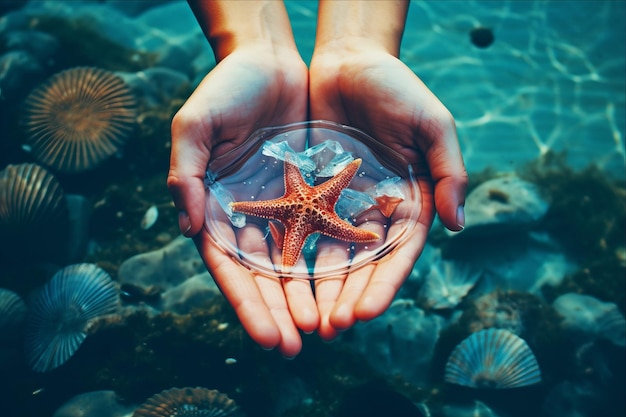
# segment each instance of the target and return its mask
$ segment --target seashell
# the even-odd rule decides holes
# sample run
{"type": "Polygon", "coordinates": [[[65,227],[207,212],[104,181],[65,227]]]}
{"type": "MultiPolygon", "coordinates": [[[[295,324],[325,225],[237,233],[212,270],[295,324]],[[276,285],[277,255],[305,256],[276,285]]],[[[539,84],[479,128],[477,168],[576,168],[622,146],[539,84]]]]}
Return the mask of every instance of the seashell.
{"type": "Polygon", "coordinates": [[[474,333],[462,341],[453,351],[446,364],[444,378],[446,382],[473,388],[505,389],[523,387],[541,382],[541,374],[536,358],[524,340],[507,330],[491,328],[474,333]]]}
{"type": "Polygon", "coordinates": [[[60,270],[33,297],[26,320],[26,331],[25,338],[26,358],[34,371],[45,372],[58,367],[67,361],[77,350],[87,336],[87,328],[93,320],[116,312],[119,304],[117,287],[108,274],[96,265],[83,263],[68,266],[60,270]]]}
{"type": "Polygon", "coordinates": [[[29,95],[25,103],[25,125],[28,138],[26,144],[38,161],[59,171],[67,173],[74,173],[92,169],[106,159],[117,152],[126,140],[134,125],[135,119],[135,101],[129,88],[123,80],[112,72],[98,68],[78,67],[63,71],[53,76],[29,95]]]}
{"type": "Polygon", "coordinates": [[[0,342],[13,339],[18,333],[26,314],[26,305],[22,299],[15,293],[7,289],[0,288],[0,342]]]}
{"type": "Polygon", "coordinates": [[[10,165],[6,166],[4,170],[0,171],[0,230],[13,232],[15,234],[27,234],[31,232],[38,231],[52,222],[58,222],[59,219],[67,216],[67,209],[63,190],[55,176],[44,168],[36,164],[24,163],[26,164],[10,165]]]}
{"type": "Polygon", "coordinates": [[[443,309],[456,307],[461,301],[472,289],[483,273],[477,270],[473,270],[468,264],[457,262],[439,260],[439,261],[432,264],[419,293],[418,297],[424,299],[426,307],[434,309],[443,309]]]}
{"type": "Polygon", "coordinates": [[[215,417],[244,417],[244,413],[239,408],[234,401],[224,394],[216,390],[212,390],[200,387],[187,387],[185,388],[172,388],[164,391],[151,397],[134,412],[133,417],[181,417],[185,416],[194,417],[198,416],[215,417]]]}
{"type": "Polygon", "coordinates": [[[159,212],[157,206],[153,205],[147,209],[147,210],[142,218],[142,219],[140,223],[140,227],[145,230],[149,229],[150,228],[154,225],[158,218],[159,212]]]}

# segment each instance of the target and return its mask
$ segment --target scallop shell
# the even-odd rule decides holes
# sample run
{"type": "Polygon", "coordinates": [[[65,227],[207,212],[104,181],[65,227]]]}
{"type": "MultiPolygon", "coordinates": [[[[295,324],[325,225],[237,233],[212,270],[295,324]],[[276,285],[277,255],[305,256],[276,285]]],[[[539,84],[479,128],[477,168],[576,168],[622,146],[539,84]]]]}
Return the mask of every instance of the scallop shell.
{"type": "Polygon", "coordinates": [[[67,210],[64,192],[55,176],[44,168],[36,164],[25,163],[16,165],[8,165],[0,173],[0,229],[23,235],[36,231],[67,216],[67,210]]]}
{"type": "Polygon", "coordinates": [[[24,320],[26,313],[26,305],[22,299],[15,293],[7,289],[0,288],[0,341],[12,340],[17,334],[24,320]]]}
{"type": "Polygon", "coordinates": [[[133,417],[181,417],[185,416],[194,417],[198,416],[207,417],[244,417],[244,415],[235,402],[226,395],[216,390],[212,390],[200,387],[188,387],[184,388],[172,388],[164,391],[151,397],[134,412],[133,417]]]}
{"type": "Polygon", "coordinates": [[[502,389],[523,387],[541,382],[541,374],[535,356],[524,340],[507,330],[493,328],[474,333],[462,341],[454,350],[450,356],[446,365],[444,378],[446,382],[473,388],[483,388],[502,389]]]}
{"type": "Polygon", "coordinates": [[[93,264],[74,264],[66,267],[57,272],[45,286],[32,299],[26,321],[25,349],[27,359],[34,371],[44,372],[54,369],[66,362],[77,350],[87,336],[86,330],[93,320],[116,312],[119,304],[118,291],[116,285],[105,271],[93,264]]]}
{"type": "Polygon", "coordinates": [[[81,172],[93,168],[118,151],[125,142],[135,123],[135,101],[129,88],[123,80],[112,72],[100,68],[78,67],[63,71],[53,76],[29,95],[25,103],[25,122],[28,138],[26,143],[38,161],[59,171],[69,173],[81,172]]]}

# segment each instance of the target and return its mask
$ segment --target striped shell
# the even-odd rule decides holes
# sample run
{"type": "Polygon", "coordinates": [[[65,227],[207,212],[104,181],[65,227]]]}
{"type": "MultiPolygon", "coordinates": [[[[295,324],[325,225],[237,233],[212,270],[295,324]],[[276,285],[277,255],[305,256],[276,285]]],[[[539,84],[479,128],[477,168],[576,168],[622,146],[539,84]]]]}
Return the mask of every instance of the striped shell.
{"type": "Polygon", "coordinates": [[[118,151],[125,142],[134,125],[135,115],[135,101],[129,88],[123,80],[112,72],[98,68],[78,67],[63,71],[53,76],[29,95],[25,103],[25,125],[28,138],[26,143],[38,161],[59,171],[67,173],[75,173],[91,169],[118,151]]]}
{"type": "Polygon", "coordinates": [[[0,288],[0,342],[13,339],[17,335],[26,315],[26,305],[20,297],[12,291],[0,288]]]}
{"type": "Polygon", "coordinates": [[[133,417],[181,417],[185,416],[192,417],[244,417],[243,413],[232,399],[217,390],[211,390],[199,387],[193,388],[188,387],[184,388],[172,388],[164,391],[151,397],[134,412],[133,417]]]}
{"type": "Polygon", "coordinates": [[[44,168],[35,164],[25,163],[16,165],[8,165],[4,170],[0,171],[0,231],[7,232],[12,235],[28,235],[33,232],[40,232],[44,229],[55,226],[61,220],[67,220],[67,209],[64,192],[55,176],[44,168]]]}
{"type": "Polygon", "coordinates": [[[444,378],[446,382],[473,388],[483,388],[502,389],[523,387],[541,382],[541,374],[536,358],[524,340],[507,330],[493,328],[474,333],[462,341],[454,350],[450,356],[446,365],[444,378]]]}
{"type": "Polygon", "coordinates": [[[34,371],[45,372],[54,369],[66,362],[77,350],[87,335],[86,330],[92,320],[115,313],[119,303],[117,286],[105,271],[93,264],[74,264],[66,267],[57,272],[45,286],[32,299],[26,321],[25,347],[27,359],[34,371]]]}

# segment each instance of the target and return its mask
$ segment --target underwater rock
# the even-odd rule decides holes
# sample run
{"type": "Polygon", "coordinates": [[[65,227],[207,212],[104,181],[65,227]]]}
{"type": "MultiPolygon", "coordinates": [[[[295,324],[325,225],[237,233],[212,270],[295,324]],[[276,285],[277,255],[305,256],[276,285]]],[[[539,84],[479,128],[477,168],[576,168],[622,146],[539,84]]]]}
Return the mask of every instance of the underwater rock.
{"type": "Polygon", "coordinates": [[[161,299],[161,307],[166,311],[172,311],[179,314],[186,314],[195,308],[201,307],[205,305],[207,299],[212,295],[217,295],[221,294],[211,275],[206,271],[184,281],[179,285],[168,290],[163,293],[161,299]]]}
{"type": "Polygon", "coordinates": [[[466,221],[464,230],[460,233],[447,231],[450,236],[466,238],[476,236],[482,236],[507,233],[514,231],[527,230],[536,224],[546,214],[550,204],[540,195],[539,190],[536,186],[513,175],[503,177],[489,180],[481,184],[468,194],[465,204],[465,213],[466,221]]]}
{"type": "Polygon", "coordinates": [[[26,320],[25,339],[25,355],[32,369],[37,372],[46,372],[61,366],[76,352],[86,337],[89,326],[94,320],[116,313],[119,306],[119,300],[117,286],[105,271],[93,264],[74,264],[59,270],[31,299],[26,320]]]}
{"type": "Polygon", "coordinates": [[[185,388],[172,388],[164,391],[151,397],[134,412],[133,417],[176,417],[209,416],[232,417],[244,417],[245,415],[239,408],[236,403],[225,394],[218,391],[199,387],[193,388],[187,387],[185,388]]]}
{"type": "Polygon", "coordinates": [[[445,326],[446,320],[438,315],[429,314],[415,305],[412,300],[399,299],[393,302],[387,311],[375,320],[355,325],[352,331],[350,340],[346,342],[351,348],[360,352],[368,361],[370,366],[382,374],[389,376],[401,376],[404,380],[417,386],[423,386],[429,382],[429,369],[435,346],[437,342],[441,329],[445,326]]]}
{"type": "Polygon", "coordinates": [[[564,278],[578,268],[574,260],[566,256],[561,246],[547,233],[532,232],[526,233],[493,236],[489,238],[454,240],[446,250],[446,258],[466,262],[474,268],[483,271],[483,275],[473,291],[476,295],[488,293],[498,289],[526,292],[541,296],[543,287],[547,286],[554,287],[560,285],[564,278]]]}
{"type": "Polygon", "coordinates": [[[582,342],[597,339],[606,339],[618,346],[622,347],[626,346],[626,321],[623,314],[619,310],[616,304],[607,302],[603,302],[592,296],[582,294],[568,293],[560,296],[553,302],[553,306],[564,318],[562,325],[565,330],[578,337],[583,336],[582,342]]]}
{"type": "Polygon", "coordinates": [[[140,98],[144,104],[150,107],[162,106],[173,97],[177,96],[185,87],[189,85],[190,81],[188,76],[178,71],[162,67],[155,67],[133,73],[121,72],[118,74],[132,90],[134,96],[140,98]]]}
{"type": "Polygon", "coordinates": [[[192,239],[179,236],[162,248],[157,250],[133,256],[121,264],[118,273],[118,281],[122,284],[131,284],[142,287],[157,286],[165,290],[175,287],[194,276],[207,271],[192,239]]]}
{"type": "Polygon", "coordinates": [[[51,417],[127,417],[133,412],[134,407],[125,405],[114,391],[107,391],[103,390],[84,393],[75,396],[62,405],[51,417]]]}
{"type": "Polygon", "coordinates": [[[59,45],[58,40],[49,34],[34,30],[17,30],[8,32],[1,37],[5,48],[10,51],[24,51],[30,54],[39,64],[43,68],[51,67],[54,62],[54,56],[57,52],[59,45]]]}
{"type": "Polygon", "coordinates": [[[446,363],[444,380],[449,383],[480,389],[506,389],[523,387],[541,382],[541,373],[536,358],[524,340],[507,330],[491,328],[474,333],[462,341],[454,350],[446,363]]]}
{"type": "Polygon", "coordinates": [[[44,77],[44,71],[37,59],[27,52],[19,50],[20,51],[10,51],[5,53],[0,56],[0,97],[4,101],[18,98],[35,85],[38,81],[44,77]]]}

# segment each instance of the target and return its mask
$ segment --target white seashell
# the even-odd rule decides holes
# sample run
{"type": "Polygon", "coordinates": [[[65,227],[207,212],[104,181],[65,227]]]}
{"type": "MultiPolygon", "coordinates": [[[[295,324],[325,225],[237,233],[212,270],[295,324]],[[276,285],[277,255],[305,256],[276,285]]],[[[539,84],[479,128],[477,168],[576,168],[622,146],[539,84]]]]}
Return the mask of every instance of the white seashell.
{"type": "Polygon", "coordinates": [[[157,220],[159,214],[157,206],[153,205],[148,208],[143,217],[141,221],[140,225],[142,229],[146,230],[153,226],[157,220]]]}
{"type": "Polygon", "coordinates": [[[507,330],[493,328],[474,333],[462,341],[454,350],[450,356],[446,365],[444,379],[450,383],[475,388],[505,389],[523,387],[541,382],[541,374],[536,358],[524,340],[507,330]]]}

